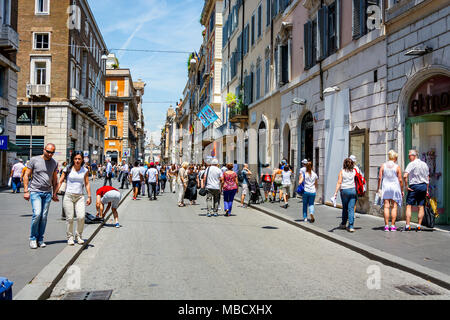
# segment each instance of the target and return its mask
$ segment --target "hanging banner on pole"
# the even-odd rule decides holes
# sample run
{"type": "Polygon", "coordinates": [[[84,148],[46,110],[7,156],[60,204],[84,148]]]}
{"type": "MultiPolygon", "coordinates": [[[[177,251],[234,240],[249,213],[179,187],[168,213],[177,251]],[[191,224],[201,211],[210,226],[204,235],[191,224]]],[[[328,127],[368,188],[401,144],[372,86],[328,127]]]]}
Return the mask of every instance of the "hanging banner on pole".
{"type": "Polygon", "coordinates": [[[198,114],[198,118],[200,119],[202,123],[205,128],[209,126],[210,124],[210,123],[203,114],[204,113],[200,112],[198,114]]]}
{"type": "Polygon", "coordinates": [[[210,105],[206,105],[201,111],[201,112],[206,118],[210,124],[214,123],[219,118],[210,105]]]}

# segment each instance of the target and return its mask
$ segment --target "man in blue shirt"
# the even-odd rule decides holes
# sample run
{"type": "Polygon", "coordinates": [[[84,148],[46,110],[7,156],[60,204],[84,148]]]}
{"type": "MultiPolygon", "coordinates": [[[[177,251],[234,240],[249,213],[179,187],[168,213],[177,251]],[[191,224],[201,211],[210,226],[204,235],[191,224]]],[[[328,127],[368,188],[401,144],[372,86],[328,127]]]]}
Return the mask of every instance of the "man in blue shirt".
{"type": "Polygon", "coordinates": [[[241,205],[241,207],[246,207],[245,203],[244,203],[246,195],[249,194],[249,186],[248,188],[249,182],[249,176],[253,173],[249,170],[248,165],[249,164],[244,164],[244,166],[242,172],[243,179],[242,186],[241,205]]]}
{"type": "Polygon", "coordinates": [[[105,172],[106,172],[104,183],[104,185],[105,187],[107,182],[109,179],[109,185],[112,186],[112,166],[110,162],[110,159],[106,159],[107,163],[105,172]]]}

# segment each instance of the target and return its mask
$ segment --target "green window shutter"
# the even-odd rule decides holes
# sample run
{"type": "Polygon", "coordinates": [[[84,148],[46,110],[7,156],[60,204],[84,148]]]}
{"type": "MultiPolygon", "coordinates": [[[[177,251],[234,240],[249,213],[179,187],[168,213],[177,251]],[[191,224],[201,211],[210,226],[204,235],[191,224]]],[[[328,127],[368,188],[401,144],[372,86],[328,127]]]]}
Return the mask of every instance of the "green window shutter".
{"type": "Polygon", "coordinates": [[[304,68],[307,69],[311,68],[312,64],[312,23],[313,22],[309,21],[304,25],[304,53],[305,59],[304,68]]]}

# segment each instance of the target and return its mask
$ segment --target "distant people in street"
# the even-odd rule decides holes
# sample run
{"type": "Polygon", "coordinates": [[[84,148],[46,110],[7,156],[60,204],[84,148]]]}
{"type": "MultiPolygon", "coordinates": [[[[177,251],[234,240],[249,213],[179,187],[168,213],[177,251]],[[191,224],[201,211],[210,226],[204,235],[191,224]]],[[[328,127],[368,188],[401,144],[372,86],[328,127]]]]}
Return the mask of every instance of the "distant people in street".
{"type": "Polygon", "coordinates": [[[302,166],[300,170],[300,173],[303,173],[301,172],[305,173],[306,171],[306,166],[309,161],[307,159],[303,159],[301,162],[302,166]]]}
{"type": "Polygon", "coordinates": [[[422,231],[422,222],[424,215],[424,209],[426,197],[429,197],[429,167],[424,161],[420,160],[417,150],[409,150],[409,158],[410,162],[404,172],[404,176],[405,186],[407,186],[408,192],[406,200],[406,225],[403,230],[406,231],[410,231],[411,212],[412,206],[416,205],[419,207],[418,218],[418,225],[415,231],[422,231]]]}
{"type": "Polygon", "coordinates": [[[23,170],[25,167],[22,159],[19,159],[18,163],[14,164],[11,170],[10,176],[12,180],[12,193],[20,193],[20,191],[22,180],[22,176],[23,170]]]}
{"type": "Polygon", "coordinates": [[[121,185],[120,189],[124,189],[124,184],[126,189],[130,188],[129,187],[129,175],[130,171],[129,166],[126,162],[127,161],[123,161],[122,164],[122,165],[120,168],[120,174],[119,174],[121,181],[121,185]]]}
{"type": "Polygon", "coordinates": [[[355,178],[356,172],[354,166],[354,162],[349,158],[345,158],[343,165],[343,169],[339,173],[338,181],[336,186],[336,190],[334,196],[335,199],[339,190],[340,192],[342,203],[342,222],[340,226],[341,229],[345,229],[348,220],[348,226],[347,230],[350,232],[354,232],[354,212],[357,199],[356,187],[355,182],[355,178]]]}
{"type": "Polygon", "coordinates": [[[141,180],[141,185],[140,190],[141,190],[140,194],[143,196],[145,196],[145,194],[148,182],[145,177],[146,177],[147,170],[148,170],[147,166],[142,163],[141,162],[139,169],[140,167],[140,172],[143,178],[142,182],[141,180]]]}
{"type": "Polygon", "coordinates": [[[270,169],[268,164],[263,165],[263,169],[261,175],[261,180],[263,184],[263,188],[265,197],[265,202],[268,202],[269,200],[269,196],[272,186],[272,170],[270,169]]]}
{"type": "Polygon", "coordinates": [[[383,164],[380,169],[378,182],[377,193],[378,193],[381,187],[381,198],[384,204],[384,219],[385,225],[384,230],[385,232],[392,231],[397,231],[395,224],[397,216],[398,207],[401,207],[403,196],[403,184],[402,173],[400,167],[397,163],[398,154],[394,150],[390,150],[388,154],[389,161],[383,164]],[[390,214],[392,218],[390,228],[389,225],[389,220],[390,214]]]}
{"type": "Polygon", "coordinates": [[[299,176],[299,184],[302,184],[304,181],[303,208],[303,216],[304,222],[307,222],[307,213],[309,208],[310,218],[310,222],[313,223],[316,221],[314,216],[315,212],[314,200],[315,201],[318,184],[318,177],[316,173],[312,169],[312,162],[306,162],[305,171],[303,174],[302,169],[299,176]]]}
{"type": "Polygon", "coordinates": [[[218,168],[219,163],[217,159],[213,159],[210,167],[206,171],[203,178],[202,183],[202,187],[205,187],[207,191],[206,201],[207,205],[207,216],[211,217],[212,212],[216,216],[218,216],[218,213],[220,201],[220,197],[222,190],[223,179],[223,175],[222,170],[218,168]]]}
{"type": "Polygon", "coordinates": [[[283,181],[282,174],[283,170],[282,169],[282,164],[279,164],[278,168],[275,168],[273,172],[272,178],[273,184],[273,196],[272,203],[276,202],[276,196],[278,191],[279,195],[279,202],[281,202],[282,196],[282,192],[281,188],[282,184],[282,179],[283,181]]]}
{"type": "Polygon", "coordinates": [[[160,177],[159,182],[160,188],[160,192],[163,193],[165,192],[166,185],[167,179],[167,171],[168,171],[165,165],[163,165],[160,170],[160,177]]]}
{"type": "Polygon", "coordinates": [[[250,198],[249,189],[249,181],[250,175],[253,173],[249,170],[247,162],[245,163],[241,172],[243,180],[242,181],[242,186],[241,203],[240,207],[242,207],[246,208],[247,206],[245,203],[245,201],[247,194],[250,198]]]}
{"type": "Polygon", "coordinates": [[[156,162],[155,165],[156,170],[157,168],[158,174],[158,182],[156,186],[156,192],[158,196],[160,193],[160,171],[162,167],[159,163],[160,162],[156,162]]]}
{"type": "Polygon", "coordinates": [[[113,168],[110,160],[108,159],[106,160],[105,177],[104,182],[104,186],[106,185],[107,181],[109,181],[109,185],[112,186],[112,182],[113,168]]]}
{"type": "Polygon", "coordinates": [[[120,192],[116,189],[110,186],[105,186],[98,189],[96,193],[96,201],[97,217],[103,220],[111,207],[114,218],[114,224],[116,228],[120,227],[118,216],[118,212],[117,209],[120,203],[121,197],[120,192]],[[105,210],[104,205],[108,205],[105,210]]]}
{"type": "Polygon", "coordinates": [[[157,186],[159,182],[158,171],[155,166],[156,165],[152,162],[151,161],[150,166],[150,167],[147,171],[147,176],[146,178],[148,182],[148,194],[149,200],[157,200],[157,186]]]}
{"type": "Polygon", "coordinates": [[[65,160],[62,164],[61,168],[59,170],[59,176],[61,176],[65,168],[66,168],[68,164],[65,160]]]}
{"type": "Polygon", "coordinates": [[[171,193],[175,193],[176,191],[177,173],[177,171],[174,164],[173,163],[170,167],[168,174],[169,180],[170,191],[171,193]]]}
{"type": "Polygon", "coordinates": [[[75,235],[75,240],[80,245],[84,244],[84,240],[82,238],[82,234],[84,229],[85,217],[85,206],[89,206],[91,203],[91,194],[89,178],[89,171],[82,165],[83,161],[83,153],[80,151],[75,151],[71,157],[71,163],[64,171],[60,178],[57,190],[58,191],[64,181],[66,181],[66,190],[64,195],[63,204],[64,210],[66,217],[66,233],[68,245],[73,246],[74,244],[73,224],[75,213],[77,220],[77,227],[75,235]],[[86,204],[83,191],[85,187],[88,197],[86,204]]]}
{"type": "Polygon", "coordinates": [[[98,171],[98,166],[96,161],[95,159],[91,165],[92,175],[92,179],[94,182],[97,177],[98,171]]]}
{"type": "Polygon", "coordinates": [[[224,206],[225,216],[230,216],[232,209],[234,198],[238,191],[238,178],[237,173],[233,171],[233,164],[229,163],[227,166],[227,170],[223,174],[223,188],[224,202],[224,206]]]}
{"type": "Polygon", "coordinates": [[[292,174],[293,174],[288,164],[285,164],[282,171],[282,183],[280,195],[283,198],[284,202],[283,208],[287,209],[289,205],[288,202],[288,198],[290,191],[291,186],[292,174]]]}
{"type": "Polygon", "coordinates": [[[234,159],[233,170],[237,175],[239,171],[239,167],[236,159],[235,161],[234,159]]]}
{"type": "Polygon", "coordinates": [[[133,188],[133,200],[136,200],[138,195],[139,190],[141,183],[142,180],[143,182],[143,178],[141,174],[138,161],[137,160],[134,164],[134,166],[131,170],[130,178],[129,178],[133,188]]]}
{"type": "Polygon", "coordinates": [[[223,164],[222,168],[221,169],[222,173],[226,172],[228,170],[226,166],[226,164],[223,164]]]}
{"type": "Polygon", "coordinates": [[[184,196],[187,186],[188,179],[187,178],[187,172],[188,164],[187,162],[183,162],[181,167],[178,171],[177,183],[178,185],[178,206],[181,207],[185,207],[184,200],[184,196]]]}
{"type": "Polygon", "coordinates": [[[58,186],[58,175],[57,177],[58,164],[53,158],[56,148],[54,144],[50,143],[45,146],[43,155],[31,158],[23,179],[24,185],[24,199],[31,202],[33,212],[31,224],[30,245],[30,249],[36,249],[38,245],[42,248],[46,247],[44,237],[47,221],[48,212],[51,200],[58,202],[57,190],[58,186]],[[31,183],[28,179],[32,175],[31,183]]]}
{"type": "Polygon", "coordinates": [[[187,176],[188,179],[187,186],[184,198],[188,200],[189,200],[191,205],[195,205],[196,204],[197,196],[197,191],[199,184],[198,174],[194,171],[194,166],[190,165],[188,169],[187,176]]]}

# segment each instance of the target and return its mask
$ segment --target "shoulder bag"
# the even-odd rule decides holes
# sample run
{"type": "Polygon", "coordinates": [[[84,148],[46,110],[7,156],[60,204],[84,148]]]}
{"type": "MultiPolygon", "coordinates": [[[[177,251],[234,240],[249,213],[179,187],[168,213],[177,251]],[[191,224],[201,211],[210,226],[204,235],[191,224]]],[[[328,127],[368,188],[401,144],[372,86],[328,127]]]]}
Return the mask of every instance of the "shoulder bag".
{"type": "Polygon", "coordinates": [[[206,196],[207,192],[206,187],[208,180],[208,176],[210,168],[208,168],[208,170],[206,172],[206,177],[204,187],[199,190],[199,195],[202,196],[206,196]]]}

